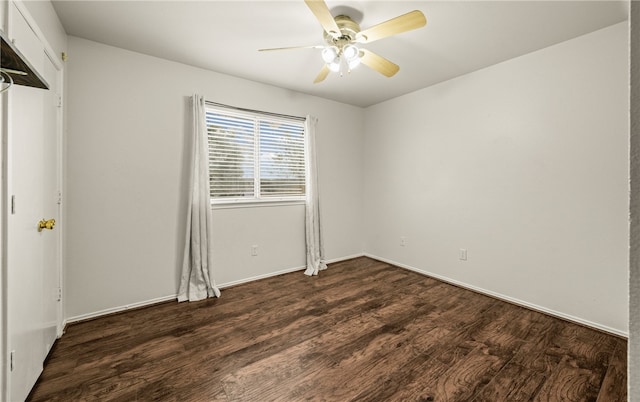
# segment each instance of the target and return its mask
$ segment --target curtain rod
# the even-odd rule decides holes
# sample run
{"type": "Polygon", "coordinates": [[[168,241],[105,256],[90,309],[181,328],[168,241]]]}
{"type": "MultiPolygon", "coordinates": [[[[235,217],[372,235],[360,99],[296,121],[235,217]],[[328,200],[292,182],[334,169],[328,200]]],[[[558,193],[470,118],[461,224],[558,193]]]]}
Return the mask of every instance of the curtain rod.
{"type": "Polygon", "coordinates": [[[227,105],[205,100],[206,105],[224,108],[231,109],[244,112],[248,112],[253,113],[265,115],[273,117],[277,117],[290,119],[304,121],[306,120],[306,117],[295,116],[275,113],[256,110],[238,107],[227,105]]]}

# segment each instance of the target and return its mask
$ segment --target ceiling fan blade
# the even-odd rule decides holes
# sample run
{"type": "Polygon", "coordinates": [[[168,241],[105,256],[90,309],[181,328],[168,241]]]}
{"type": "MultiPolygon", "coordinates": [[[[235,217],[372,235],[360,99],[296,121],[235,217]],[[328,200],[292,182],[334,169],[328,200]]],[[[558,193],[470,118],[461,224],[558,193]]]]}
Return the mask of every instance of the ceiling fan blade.
{"type": "Polygon", "coordinates": [[[318,75],[317,76],[314,81],[314,84],[323,81],[328,75],[330,71],[327,65],[325,64],[318,75]]]}
{"type": "Polygon", "coordinates": [[[360,32],[356,35],[356,42],[363,43],[370,43],[377,40],[404,32],[420,28],[426,25],[426,18],[422,12],[417,9],[406,14],[394,18],[371,27],[360,32]]]}
{"type": "Polygon", "coordinates": [[[324,48],[324,46],[320,45],[312,45],[308,46],[302,46],[286,47],[272,48],[268,48],[258,49],[258,51],[272,51],[287,50],[304,49],[308,48],[311,49],[315,49],[324,48]]]}
{"type": "Polygon", "coordinates": [[[316,17],[325,31],[333,37],[337,37],[341,35],[340,30],[335,20],[331,14],[329,8],[323,0],[305,0],[305,2],[310,9],[316,17]]]}
{"type": "Polygon", "coordinates": [[[385,58],[365,49],[361,49],[362,54],[361,59],[361,63],[386,76],[391,77],[397,73],[400,67],[394,63],[386,59],[385,58]]]}

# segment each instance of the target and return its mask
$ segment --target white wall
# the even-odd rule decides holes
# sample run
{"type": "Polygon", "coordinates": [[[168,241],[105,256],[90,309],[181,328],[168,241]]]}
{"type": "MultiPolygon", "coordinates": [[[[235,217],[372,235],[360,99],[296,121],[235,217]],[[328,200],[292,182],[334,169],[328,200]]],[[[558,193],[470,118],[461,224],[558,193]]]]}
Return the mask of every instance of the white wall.
{"type": "MultiPolygon", "coordinates": [[[[327,258],[336,259],[361,253],[362,155],[363,110],[358,108],[107,46],[75,37],[69,37],[68,81],[66,243],[65,299],[67,318],[75,318],[173,295],[177,292],[184,242],[187,149],[186,133],[190,116],[189,97],[196,92],[211,101],[272,112],[302,116],[312,114],[319,118],[317,129],[317,150],[327,258]]],[[[304,207],[290,206],[214,210],[214,223],[219,227],[214,240],[216,264],[214,276],[218,284],[232,283],[289,269],[302,268],[305,263],[303,222],[304,207]],[[249,247],[254,244],[259,245],[259,256],[251,257],[249,247]]]]}
{"type": "MultiPolygon", "coordinates": [[[[365,109],[361,109],[70,37],[68,71],[67,206],[66,317],[76,318],[176,294],[183,247],[186,159],[185,133],[189,116],[188,96],[197,92],[216,102],[295,115],[318,115],[318,145],[322,210],[327,257],[334,260],[363,252],[556,314],[619,333],[627,332],[628,199],[627,122],[627,29],[624,23],[365,109]],[[469,261],[458,261],[458,249],[468,248],[469,261]],[[407,237],[407,246],[399,246],[400,236],[407,237]]],[[[304,263],[303,208],[298,205],[214,210],[214,219],[223,229],[215,237],[216,282],[225,285],[301,267],[304,263]],[[250,245],[259,244],[259,257],[250,257],[250,245]]]]}
{"type": "Polygon", "coordinates": [[[365,115],[365,154],[364,215],[365,251],[369,254],[528,305],[620,333],[627,333],[628,237],[628,107],[627,22],[622,23],[368,108],[365,115]],[[468,261],[458,260],[460,248],[468,249],[468,261]],[[400,247],[400,236],[406,236],[407,246],[400,247]]]}

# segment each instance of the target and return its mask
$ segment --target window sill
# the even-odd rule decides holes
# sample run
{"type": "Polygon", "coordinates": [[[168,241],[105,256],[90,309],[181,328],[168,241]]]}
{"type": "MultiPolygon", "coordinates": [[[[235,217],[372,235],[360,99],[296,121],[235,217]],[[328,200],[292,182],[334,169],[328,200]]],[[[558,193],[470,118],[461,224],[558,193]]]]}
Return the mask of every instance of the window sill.
{"type": "Polygon", "coordinates": [[[286,206],[305,205],[305,200],[275,200],[271,201],[238,201],[219,203],[211,203],[212,210],[223,209],[248,208],[278,207],[282,206],[286,206]]]}

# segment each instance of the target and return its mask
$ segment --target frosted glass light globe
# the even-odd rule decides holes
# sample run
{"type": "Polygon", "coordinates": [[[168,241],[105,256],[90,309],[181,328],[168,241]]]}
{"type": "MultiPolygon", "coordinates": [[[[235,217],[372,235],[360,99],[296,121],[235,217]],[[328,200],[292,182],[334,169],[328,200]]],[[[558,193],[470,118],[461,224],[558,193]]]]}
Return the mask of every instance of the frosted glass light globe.
{"type": "Polygon", "coordinates": [[[359,57],[358,56],[359,51],[357,47],[353,45],[348,45],[343,48],[343,54],[347,60],[347,61],[351,61],[359,57]]]}
{"type": "Polygon", "coordinates": [[[338,57],[338,49],[333,46],[329,46],[331,47],[326,47],[323,49],[321,54],[323,59],[326,63],[331,63],[335,61],[338,57]]]}

